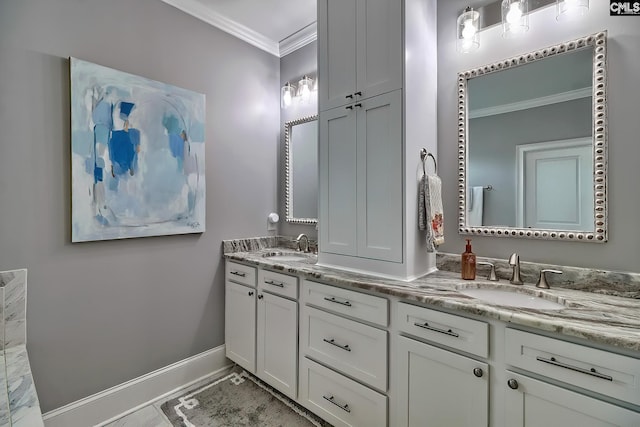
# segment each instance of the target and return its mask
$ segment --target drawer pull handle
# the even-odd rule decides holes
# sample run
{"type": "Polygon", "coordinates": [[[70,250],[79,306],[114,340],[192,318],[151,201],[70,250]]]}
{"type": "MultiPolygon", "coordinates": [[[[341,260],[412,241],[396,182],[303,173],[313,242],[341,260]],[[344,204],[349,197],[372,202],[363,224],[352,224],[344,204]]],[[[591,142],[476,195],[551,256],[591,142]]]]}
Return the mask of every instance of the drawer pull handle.
{"type": "Polygon", "coordinates": [[[561,362],[557,361],[554,357],[548,359],[537,356],[536,360],[556,366],[571,370],[602,379],[609,381],[613,381],[613,377],[600,373],[598,373],[594,367],[589,370],[574,366],[561,362]]]}
{"type": "Polygon", "coordinates": [[[350,414],[351,410],[348,405],[348,404],[341,405],[334,400],[334,396],[332,395],[328,397],[325,395],[323,395],[323,398],[341,409],[350,414]]]}
{"type": "Polygon", "coordinates": [[[325,338],[323,338],[323,341],[339,348],[346,351],[351,352],[351,349],[348,344],[342,345],[336,343],[334,339],[331,339],[329,340],[325,338]]]}
{"type": "Polygon", "coordinates": [[[324,297],[324,300],[335,303],[350,307],[353,305],[348,301],[340,301],[335,299],[335,297],[324,297]]]}
{"type": "Polygon", "coordinates": [[[284,288],[284,284],[280,282],[277,282],[270,280],[266,281],[263,283],[279,287],[284,288]]]}
{"type": "Polygon", "coordinates": [[[459,336],[460,335],[454,332],[450,329],[446,330],[438,328],[437,328],[430,326],[426,321],[424,324],[416,322],[415,321],[414,325],[425,329],[440,333],[454,337],[458,338],[459,336]]]}
{"type": "Polygon", "coordinates": [[[241,277],[245,277],[246,275],[246,274],[242,272],[232,271],[231,270],[230,274],[235,275],[241,277]]]}

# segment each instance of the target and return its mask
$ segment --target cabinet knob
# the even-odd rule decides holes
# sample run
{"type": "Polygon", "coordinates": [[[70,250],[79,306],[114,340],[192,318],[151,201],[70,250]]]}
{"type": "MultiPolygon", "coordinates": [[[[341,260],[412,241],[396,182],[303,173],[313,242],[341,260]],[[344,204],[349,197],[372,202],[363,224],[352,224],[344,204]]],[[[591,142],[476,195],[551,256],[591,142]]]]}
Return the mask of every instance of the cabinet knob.
{"type": "Polygon", "coordinates": [[[249,291],[248,294],[249,296],[253,296],[254,294],[254,292],[253,291],[249,291]]]}
{"type": "Polygon", "coordinates": [[[507,381],[508,387],[514,390],[518,389],[519,385],[516,379],[510,379],[507,381]]]}
{"type": "Polygon", "coordinates": [[[258,294],[258,299],[261,299],[259,300],[263,299],[263,295],[261,293],[259,296],[258,294]]]}
{"type": "Polygon", "coordinates": [[[473,374],[477,377],[479,378],[483,376],[483,370],[480,368],[474,368],[473,370],[473,374]]]}

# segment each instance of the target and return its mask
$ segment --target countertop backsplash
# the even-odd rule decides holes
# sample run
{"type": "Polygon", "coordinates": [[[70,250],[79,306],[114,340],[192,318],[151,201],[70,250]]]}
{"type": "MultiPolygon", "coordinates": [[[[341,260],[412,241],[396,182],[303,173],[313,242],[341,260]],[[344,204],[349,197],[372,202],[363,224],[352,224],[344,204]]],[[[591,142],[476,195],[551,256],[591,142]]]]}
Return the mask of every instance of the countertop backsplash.
{"type": "MultiPolygon", "coordinates": [[[[610,271],[577,267],[554,265],[520,261],[520,267],[521,277],[524,282],[533,284],[537,282],[541,269],[554,269],[563,271],[561,275],[552,274],[547,275],[547,280],[551,288],[555,287],[615,296],[640,299],[640,273],[631,273],[610,271]]],[[[437,268],[442,271],[460,272],[460,254],[437,253],[437,268]]],[[[495,266],[497,275],[499,279],[508,281],[511,277],[512,269],[507,259],[501,259],[478,257],[477,261],[492,262],[495,266]]],[[[476,278],[484,278],[488,276],[490,267],[478,265],[476,278]]]]}

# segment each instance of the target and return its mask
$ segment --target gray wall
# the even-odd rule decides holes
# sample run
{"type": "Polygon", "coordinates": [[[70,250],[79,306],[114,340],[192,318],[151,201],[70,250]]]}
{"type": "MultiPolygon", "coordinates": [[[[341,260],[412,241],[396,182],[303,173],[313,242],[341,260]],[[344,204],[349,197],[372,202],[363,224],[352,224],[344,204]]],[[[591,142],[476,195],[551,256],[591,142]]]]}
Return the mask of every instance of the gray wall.
{"type": "MultiPolygon", "coordinates": [[[[285,201],[286,194],[284,165],[285,159],[284,126],[286,122],[318,113],[317,98],[317,93],[313,93],[310,104],[302,105],[292,104],[289,108],[281,110],[280,129],[280,141],[281,139],[279,162],[279,202],[280,209],[279,213],[281,221],[279,225],[279,235],[296,236],[300,233],[304,233],[313,239],[317,239],[317,232],[316,225],[291,224],[286,222],[285,201]]],[[[317,76],[317,43],[315,41],[281,58],[280,63],[280,84],[281,88],[287,82],[297,85],[299,79],[306,74],[317,76]]]]}
{"type": "Polygon", "coordinates": [[[487,237],[473,237],[474,251],[477,255],[504,258],[517,251],[522,260],[636,272],[640,271],[640,234],[637,230],[640,195],[636,188],[640,178],[637,162],[640,157],[638,106],[640,86],[634,83],[640,73],[640,59],[637,54],[640,43],[640,26],[634,17],[609,17],[608,1],[592,1],[590,11],[584,19],[573,22],[560,23],[555,20],[555,7],[551,6],[532,13],[530,17],[530,31],[519,38],[505,39],[501,37],[499,25],[481,32],[479,51],[465,55],[457,53],[455,48],[456,18],[466,6],[478,7],[489,2],[485,1],[451,0],[438,2],[438,157],[443,185],[446,243],[439,249],[443,252],[460,253],[464,251],[464,236],[457,233],[457,73],[472,68],[603,30],[608,30],[609,187],[609,242],[602,244],[487,237]]]}
{"type": "Polygon", "coordinates": [[[279,59],[156,0],[79,1],[75,0],[0,0],[0,270],[28,267],[28,349],[42,408],[45,412],[224,343],[224,290],[221,239],[265,235],[267,214],[277,209],[277,163],[279,144],[279,59]],[[146,238],[78,244],[70,244],[70,142],[69,55],[206,94],[206,127],[207,225],[205,234],[146,238]]]}
{"type": "Polygon", "coordinates": [[[592,128],[592,106],[590,97],[545,106],[495,115],[470,119],[468,125],[469,148],[468,153],[469,165],[467,169],[468,186],[483,186],[492,185],[493,191],[484,191],[483,226],[516,226],[517,182],[517,174],[516,169],[518,145],[591,136],[592,128]]]}

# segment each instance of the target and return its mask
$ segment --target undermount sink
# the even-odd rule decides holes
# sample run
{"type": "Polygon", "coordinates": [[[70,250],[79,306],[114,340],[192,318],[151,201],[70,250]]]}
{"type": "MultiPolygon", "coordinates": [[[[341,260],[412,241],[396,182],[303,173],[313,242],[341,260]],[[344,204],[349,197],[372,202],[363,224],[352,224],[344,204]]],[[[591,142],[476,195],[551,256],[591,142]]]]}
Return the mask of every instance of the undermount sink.
{"type": "Polygon", "coordinates": [[[263,258],[265,258],[276,261],[303,261],[309,259],[312,254],[308,253],[298,252],[281,252],[271,252],[263,255],[263,258]]]}
{"type": "Polygon", "coordinates": [[[457,290],[462,294],[481,300],[498,305],[522,308],[528,308],[544,310],[560,310],[566,308],[558,299],[539,291],[532,290],[525,288],[506,287],[500,288],[467,287],[462,284],[457,290]]]}

